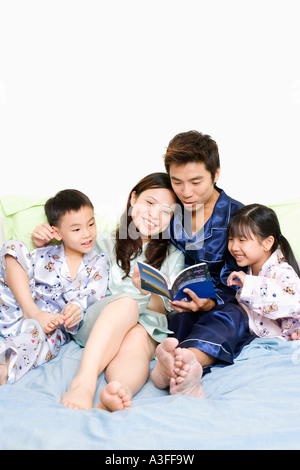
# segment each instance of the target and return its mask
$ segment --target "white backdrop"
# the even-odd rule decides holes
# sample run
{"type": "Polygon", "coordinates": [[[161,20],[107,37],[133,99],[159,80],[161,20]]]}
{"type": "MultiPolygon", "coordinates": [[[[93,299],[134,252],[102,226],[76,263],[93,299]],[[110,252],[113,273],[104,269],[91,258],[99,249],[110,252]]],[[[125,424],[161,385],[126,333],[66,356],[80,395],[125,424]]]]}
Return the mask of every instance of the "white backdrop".
{"type": "Polygon", "coordinates": [[[219,184],[232,196],[246,203],[251,202],[271,203],[300,196],[298,178],[300,102],[299,17],[298,10],[299,0],[139,0],[20,0],[8,1],[0,0],[0,134],[1,176],[0,195],[14,193],[49,197],[62,188],[73,187],[86,192],[93,201],[97,212],[113,216],[123,209],[129,190],[142,177],[150,172],[164,170],[162,156],[170,139],[178,132],[194,129],[210,134],[219,144],[222,169],[219,184]]]}

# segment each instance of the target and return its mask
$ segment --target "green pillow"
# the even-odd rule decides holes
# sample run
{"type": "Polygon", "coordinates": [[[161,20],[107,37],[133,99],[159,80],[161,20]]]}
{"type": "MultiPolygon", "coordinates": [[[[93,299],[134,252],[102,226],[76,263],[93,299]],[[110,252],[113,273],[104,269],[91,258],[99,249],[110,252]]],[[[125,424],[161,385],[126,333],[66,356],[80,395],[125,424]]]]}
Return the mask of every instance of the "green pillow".
{"type": "MultiPolygon", "coordinates": [[[[0,214],[2,219],[4,231],[4,240],[16,239],[23,242],[31,252],[35,247],[31,239],[31,234],[35,227],[47,221],[43,206],[48,198],[42,198],[14,195],[9,195],[0,197],[0,214]]],[[[95,214],[96,223],[98,232],[105,232],[114,230],[116,226],[116,222],[99,216],[95,214]]]]}
{"type": "Polygon", "coordinates": [[[31,239],[31,233],[35,227],[47,221],[44,210],[44,203],[46,202],[46,198],[30,197],[26,196],[9,195],[0,197],[0,211],[2,218],[5,240],[16,239],[22,241],[27,246],[30,251],[34,250],[34,245],[31,239]]]}
{"type": "Polygon", "coordinates": [[[289,242],[293,250],[295,256],[298,261],[300,261],[300,198],[296,198],[285,202],[271,205],[270,206],[276,213],[278,217],[280,224],[282,233],[289,242]]]}

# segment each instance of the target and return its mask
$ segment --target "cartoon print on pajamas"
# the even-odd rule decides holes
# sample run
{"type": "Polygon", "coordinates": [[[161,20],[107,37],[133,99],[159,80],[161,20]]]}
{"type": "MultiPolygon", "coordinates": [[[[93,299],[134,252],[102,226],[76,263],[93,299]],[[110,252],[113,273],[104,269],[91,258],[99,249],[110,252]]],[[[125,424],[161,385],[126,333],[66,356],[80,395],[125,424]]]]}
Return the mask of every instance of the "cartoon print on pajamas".
{"type": "Polygon", "coordinates": [[[34,368],[54,358],[63,344],[69,341],[70,335],[77,333],[78,325],[68,330],[62,324],[50,334],[46,334],[37,320],[24,319],[20,308],[13,294],[5,283],[6,276],[5,269],[5,255],[8,254],[14,257],[21,265],[29,277],[29,281],[32,298],[41,310],[53,313],[63,313],[65,306],[69,303],[75,303],[80,306],[84,318],[86,310],[91,304],[105,296],[107,288],[109,268],[108,260],[105,254],[93,251],[84,255],[75,280],[72,279],[66,260],[63,244],[39,248],[30,253],[22,242],[14,240],[4,244],[0,254],[0,335],[6,339],[1,338],[1,358],[5,356],[3,349],[11,351],[8,379],[7,383],[12,383],[24,375],[29,369],[34,368]]]}
{"type": "Polygon", "coordinates": [[[253,276],[250,268],[248,272],[243,286],[237,293],[237,299],[242,304],[248,315],[250,328],[258,336],[278,337],[285,340],[289,340],[293,332],[300,330],[300,280],[294,270],[285,260],[279,248],[270,257],[263,266],[258,276],[253,276]]]}

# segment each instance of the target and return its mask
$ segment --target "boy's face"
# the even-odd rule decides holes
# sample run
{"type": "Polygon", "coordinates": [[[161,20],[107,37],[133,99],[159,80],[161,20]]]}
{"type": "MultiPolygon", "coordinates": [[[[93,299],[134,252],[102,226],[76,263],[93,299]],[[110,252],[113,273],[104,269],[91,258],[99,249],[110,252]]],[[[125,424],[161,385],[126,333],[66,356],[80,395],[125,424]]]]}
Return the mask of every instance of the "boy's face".
{"type": "Polygon", "coordinates": [[[60,226],[55,228],[58,234],[58,239],[62,239],[66,253],[70,254],[75,252],[84,254],[90,252],[92,249],[96,240],[97,232],[93,209],[87,206],[83,206],[80,210],[67,212],[64,216],[61,217],[60,226]]]}
{"type": "Polygon", "coordinates": [[[214,194],[214,184],[219,178],[220,168],[216,173],[214,182],[212,179],[211,173],[205,168],[205,164],[202,162],[190,162],[183,165],[170,164],[169,173],[173,189],[176,194],[186,209],[193,211],[197,211],[197,204],[202,206],[208,204],[214,194]]]}

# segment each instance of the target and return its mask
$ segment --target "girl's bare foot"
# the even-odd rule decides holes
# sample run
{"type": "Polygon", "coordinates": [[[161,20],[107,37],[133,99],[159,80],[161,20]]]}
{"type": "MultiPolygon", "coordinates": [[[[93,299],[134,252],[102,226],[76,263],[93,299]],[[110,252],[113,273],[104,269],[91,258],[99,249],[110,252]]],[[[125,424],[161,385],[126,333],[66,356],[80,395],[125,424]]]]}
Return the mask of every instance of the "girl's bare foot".
{"type": "Polygon", "coordinates": [[[101,390],[100,397],[100,403],[95,407],[102,409],[113,412],[122,410],[127,409],[131,407],[131,400],[130,395],[126,386],[122,385],[119,381],[114,381],[109,383],[101,390]]]}
{"type": "Polygon", "coordinates": [[[203,389],[201,385],[201,381],[203,373],[203,369],[201,365],[197,360],[193,352],[188,349],[182,348],[176,348],[174,362],[176,365],[174,368],[174,373],[175,377],[171,378],[170,383],[170,394],[183,394],[199,398],[205,398],[203,389]]]}
{"type": "Polygon", "coordinates": [[[178,345],[178,340],[175,338],[167,338],[160,344],[159,344],[156,350],[157,362],[152,372],[151,377],[153,383],[157,388],[162,389],[169,387],[171,377],[174,377],[174,356],[176,348],[178,345]]]}
{"type": "Polygon", "coordinates": [[[69,408],[74,409],[87,410],[92,408],[93,406],[94,393],[91,391],[93,387],[88,386],[84,380],[74,378],[69,388],[66,393],[62,395],[61,402],[63,405],[69,408]]]}

